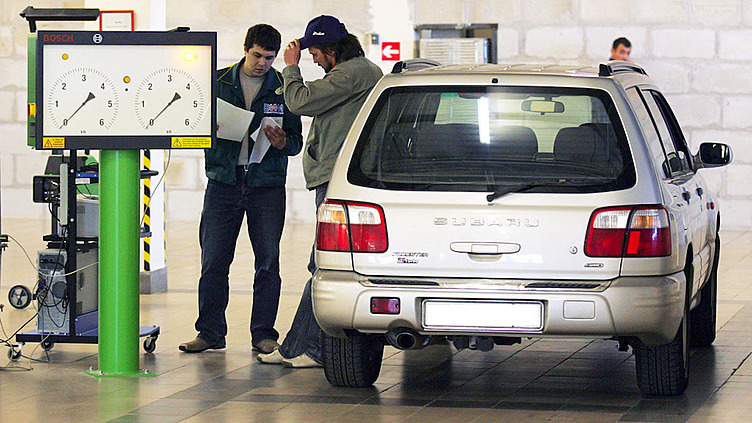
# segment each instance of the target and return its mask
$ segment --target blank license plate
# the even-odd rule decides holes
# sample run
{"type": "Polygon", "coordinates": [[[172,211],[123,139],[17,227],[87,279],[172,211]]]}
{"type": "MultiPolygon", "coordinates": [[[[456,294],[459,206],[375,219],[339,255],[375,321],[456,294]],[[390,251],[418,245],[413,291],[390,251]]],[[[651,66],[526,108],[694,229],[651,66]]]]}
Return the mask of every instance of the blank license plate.
{"type": "Polygon", "coordinates": [[[459,330],[464,329],[497,330],[542,330],[543,314],[543,303],[537,302],[470,301],[425,300],[423,304],[423,322],[426,329],[444,330],[451,329],[459,330]]]}

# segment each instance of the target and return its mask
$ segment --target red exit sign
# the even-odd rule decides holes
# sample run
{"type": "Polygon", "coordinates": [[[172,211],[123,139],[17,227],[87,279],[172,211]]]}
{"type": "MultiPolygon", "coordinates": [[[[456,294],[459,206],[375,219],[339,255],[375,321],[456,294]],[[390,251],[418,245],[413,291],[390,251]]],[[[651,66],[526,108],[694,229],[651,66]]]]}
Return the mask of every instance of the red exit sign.
{"type": "Polygon", "coordinates": [[[401,50],[400,46],[400,42],[382,42],[382,60],[387,61],[400,61],[400,54],[401,50]]]}

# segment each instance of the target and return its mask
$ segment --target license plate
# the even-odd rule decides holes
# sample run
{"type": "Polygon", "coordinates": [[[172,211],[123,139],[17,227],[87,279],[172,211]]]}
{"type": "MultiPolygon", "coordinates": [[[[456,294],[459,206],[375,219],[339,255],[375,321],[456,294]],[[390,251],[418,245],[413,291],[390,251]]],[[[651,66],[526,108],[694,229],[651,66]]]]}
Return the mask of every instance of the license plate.
{"type": "Polygon", "coordinates": [[[480,301],[428,300],[423,300],[423,324],[426,330],[468,330],[491,331],[520,331],[541,330],[543,325],[543,313],[544,307],[541,302],[480,301]]]}

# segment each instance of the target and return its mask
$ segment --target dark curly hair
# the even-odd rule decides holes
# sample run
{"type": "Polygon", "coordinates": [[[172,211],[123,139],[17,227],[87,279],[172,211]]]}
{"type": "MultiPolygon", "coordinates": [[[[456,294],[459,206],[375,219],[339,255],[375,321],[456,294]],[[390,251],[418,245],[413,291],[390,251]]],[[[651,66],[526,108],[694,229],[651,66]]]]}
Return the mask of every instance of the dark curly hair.
{"type": "Polygon", "coordinates": [[[244,46],[246,51],[256,45],[268,51],[273,51],[278,52],[281,45],[281,35],[275,28],[267,24],[258,24],[249,28],[246,35],[244,46]]]}

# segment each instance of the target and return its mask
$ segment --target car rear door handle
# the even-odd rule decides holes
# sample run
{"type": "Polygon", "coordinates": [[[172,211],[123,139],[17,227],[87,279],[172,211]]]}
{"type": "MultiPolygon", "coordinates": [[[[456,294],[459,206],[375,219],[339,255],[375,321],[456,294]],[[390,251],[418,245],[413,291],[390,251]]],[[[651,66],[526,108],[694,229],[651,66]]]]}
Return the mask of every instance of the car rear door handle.
{"type": "Polygon", "coordinates": [[[698,195],[698,196],[702,197],[702,196],[704,192],[705,191],[701,188],[703,187],[698,187],[697,186],[696,191],[698,195]]]}
{"type": "Polygon", "coordinates": [[[687,191],[683,191],[682,193],[682,197],[688,204],[692,195],[687,191]]]}
{"type": "Polygon", "coordinates": [[[489,255],[510,254],[519,252],[521,248],[519,244],[513,243],[476,242],[454,242],[450,244],[450,248],[453,252],[472,254],[489,255]]]}

